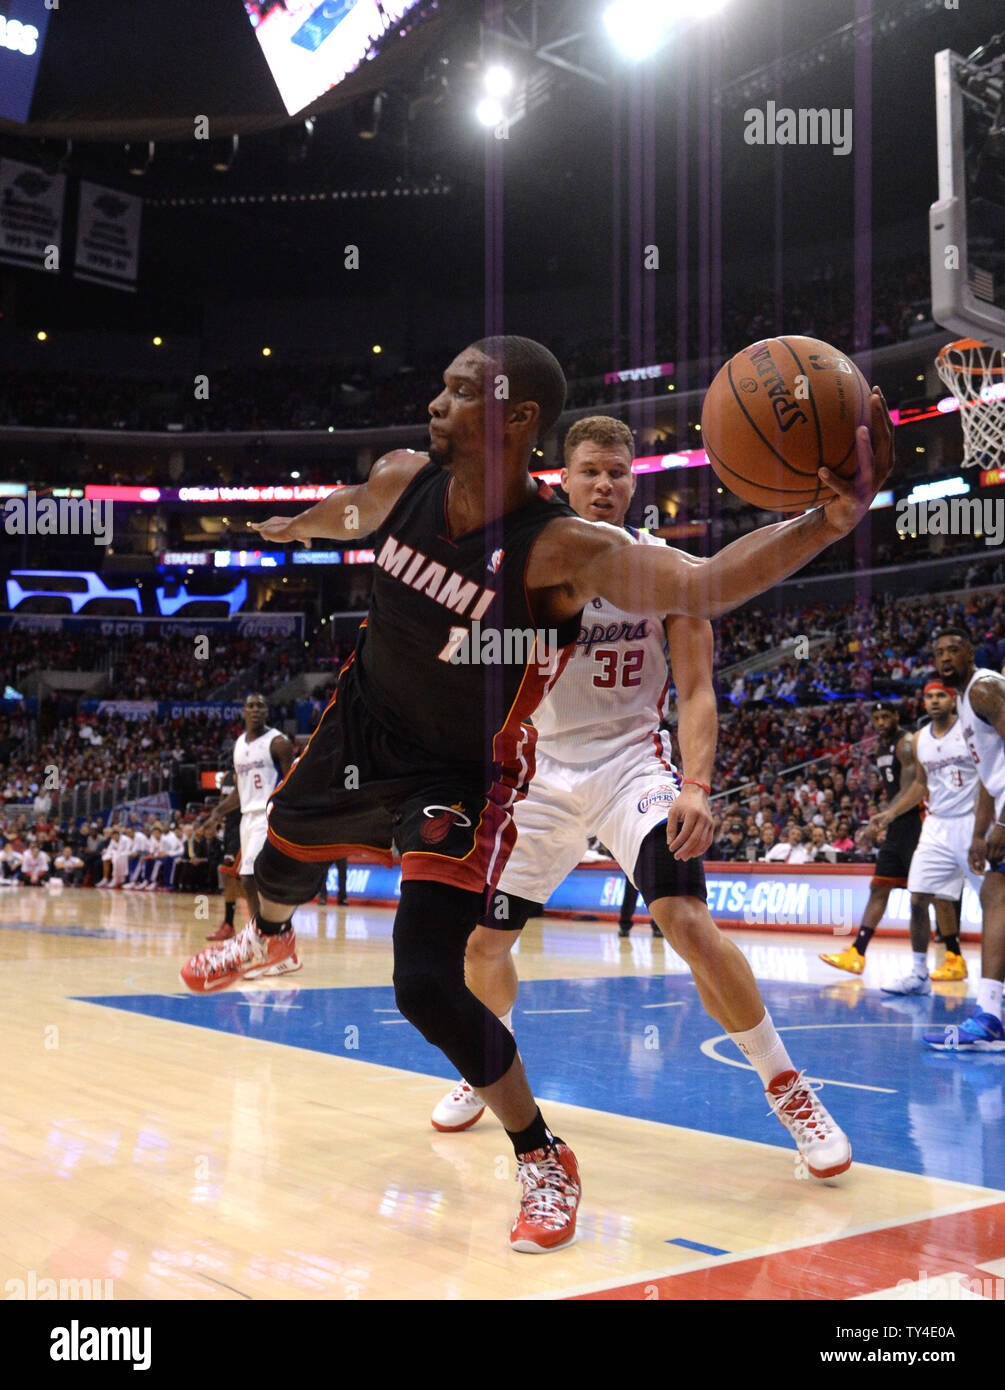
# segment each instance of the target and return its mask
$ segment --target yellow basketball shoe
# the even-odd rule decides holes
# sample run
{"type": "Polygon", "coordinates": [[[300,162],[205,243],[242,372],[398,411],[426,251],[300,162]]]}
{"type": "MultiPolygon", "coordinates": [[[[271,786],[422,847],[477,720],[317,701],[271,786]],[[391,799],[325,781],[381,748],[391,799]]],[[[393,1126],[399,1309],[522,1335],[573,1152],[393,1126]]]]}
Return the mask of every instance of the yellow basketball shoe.
{"type": "Polygon", "coordinates": [[[860,975],[864,972],[865,958],[852,943],[842,952],[827,954],[820,954],[820,959],[827,964],[855,975],[860,975]]]}
{"type": "Polygon", "coordinates": [[[947,951],[944,964],[931,972],[930,978],[934,981],[958,981],[965,980],[968,974],[966,962],[961,955],[947,951]]]}

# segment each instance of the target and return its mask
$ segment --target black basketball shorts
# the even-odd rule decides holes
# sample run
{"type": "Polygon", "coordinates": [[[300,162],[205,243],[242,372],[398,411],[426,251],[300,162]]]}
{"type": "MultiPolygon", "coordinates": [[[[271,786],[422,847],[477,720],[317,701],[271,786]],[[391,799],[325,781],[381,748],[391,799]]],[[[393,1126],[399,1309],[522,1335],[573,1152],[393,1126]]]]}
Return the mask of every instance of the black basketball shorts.
{"type": "Polygon", "coordinates": [[[918,843],[922,824],[920,815],[914,816],[909,815],[895,819],[888,828],[886,837],[879,850],[872,881],[893,886],[906,887],[911,861],[918,843]]]}
{"type": "Polygon", "coordinates": [[[492,768],[451,764],[447,757],[436,759],[378,721],[365,706],[351,663],[342,673],[334,696],[309,742],[269,800],[267,842],[255,863],[256,884],[265,897],[286,904],[300,904],[316,894],[328,864],[341,858],[392,863],[392,843],[401,855],[403,880],[430,880],[481,893],[494,885],[517,839],[511,809],[523,791],[492,779],[492,768]]]}

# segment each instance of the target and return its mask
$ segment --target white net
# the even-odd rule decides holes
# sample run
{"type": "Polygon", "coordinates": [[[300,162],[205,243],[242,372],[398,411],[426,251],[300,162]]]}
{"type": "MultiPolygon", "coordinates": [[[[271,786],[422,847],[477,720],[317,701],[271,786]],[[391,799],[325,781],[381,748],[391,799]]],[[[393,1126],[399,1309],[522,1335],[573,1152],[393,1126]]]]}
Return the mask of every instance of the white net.
{"type": "Polygon", "coordinates": [[[964,438],[964,466],[987,469],[1005,466],[1005,351],[971,339],[960,339],[942,348],[936,358],[937,373],[958,402],[964,438]]]}

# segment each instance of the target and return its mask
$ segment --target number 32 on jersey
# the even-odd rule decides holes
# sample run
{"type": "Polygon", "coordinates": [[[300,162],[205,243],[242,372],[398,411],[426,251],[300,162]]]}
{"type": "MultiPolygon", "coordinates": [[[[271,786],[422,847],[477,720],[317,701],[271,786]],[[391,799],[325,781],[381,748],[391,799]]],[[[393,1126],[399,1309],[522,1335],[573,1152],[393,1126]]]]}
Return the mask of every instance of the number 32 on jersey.
{"type": "Polygon", "coordinates": [[[618,685],[625,687],[633,687],[641,685],[642,681],[641,673],[645,655],[645,650],[636,648],[622,652],[616,649],[597,649],[592,653],[594,661],[600,664],[602,670],[593,676],[593,685],[598,688],[610,689],[618,685]],[[619,678],[619,660],[620,662],[620,681],[619,678]]]}

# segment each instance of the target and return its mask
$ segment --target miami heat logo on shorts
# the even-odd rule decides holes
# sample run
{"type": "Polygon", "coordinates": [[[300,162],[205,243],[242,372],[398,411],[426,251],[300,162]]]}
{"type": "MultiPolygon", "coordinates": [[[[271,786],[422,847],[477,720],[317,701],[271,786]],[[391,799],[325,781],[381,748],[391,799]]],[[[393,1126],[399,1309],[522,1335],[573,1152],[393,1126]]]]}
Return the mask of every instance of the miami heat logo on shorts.
{"type": "Polygon", "coordinates": [[[423,807],[423,815],[427,818],[422,826],[420,833],[421,839],[428,844],[440,844],[455,825],[470,827],[473,823],[463,810],[462,804],[455,804],[449,807],[436,805],[423,807]]]}

